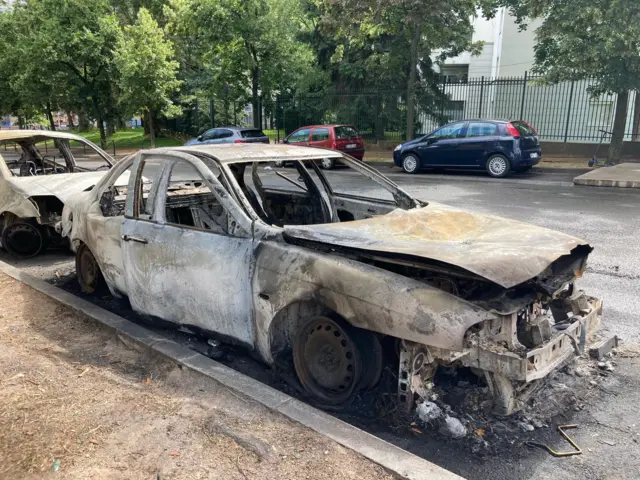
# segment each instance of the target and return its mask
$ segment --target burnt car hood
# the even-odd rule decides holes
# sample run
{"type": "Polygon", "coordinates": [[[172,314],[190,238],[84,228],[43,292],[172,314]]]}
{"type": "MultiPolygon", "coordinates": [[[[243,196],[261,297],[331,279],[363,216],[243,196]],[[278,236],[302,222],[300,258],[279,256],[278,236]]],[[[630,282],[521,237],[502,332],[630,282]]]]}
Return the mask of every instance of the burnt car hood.
{"type": "Polygon", "coordinates": [[[13,177],[6,180],[15,191],[21,194],[25,197],[38,196],[57,196],[64,204],[69,196],[93,186],[108,172],[106,171],[99,171],[95,172],[84,172],[22,177],[13,177]]]}
{"type": "Polygon", "coordinates": [[[584,259],[592,249],[584,241],[556,231],[494,216],[476,214],[431,202],[426,208],[407,210],[396,209],[388,214],[358,221],[304,226],[284,226],[285,237],[374,252],[405,255],[441,262],[464,269],[506,288],[516,286],[541,274],[555,261],[580,246],[584,246],[584,259]]]}

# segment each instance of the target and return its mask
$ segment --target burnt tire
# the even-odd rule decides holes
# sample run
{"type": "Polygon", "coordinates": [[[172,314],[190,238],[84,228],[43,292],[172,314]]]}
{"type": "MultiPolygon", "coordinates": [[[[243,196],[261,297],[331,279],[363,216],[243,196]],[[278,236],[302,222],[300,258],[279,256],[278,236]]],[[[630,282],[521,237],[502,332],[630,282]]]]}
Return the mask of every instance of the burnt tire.
{"type": "Polygon", "coordinates": [[[337,407],[348,403],[361,384],[362,380],[362,360],[352,327],[340,320],[322,316],[309,318],[297,331],[293,340],[293,362],[297,376],[304,389],[312,398],[313,402],[321,406],[330,407],[337,407]]]}
{"type": "Polygon", "coordinates": [[[376,386],[380,379],[382,374],[384,363],[384,358],[383,349],[379,337],[374,333],[366,330],[358,329],[354,329],[353,336],[361,355],[363,367],[363,371],[360,388],[364,390],[370,389],[376,386]]]}
{"type": "Polygon", "coordinates": [[[76,273],[81,292],[90,294],[101,293],[106,290],[106,283],[97,261],[91,251],[86,244],[82,243],[77,249],[76,254],[76,273]]]}
{"type": "Polygon", "coordinates": [[[503,178],[509,175],[511,168],[510,162],[505,156],[498,154],[494,154],[489,157],[486,163],[486,170],[489,175],[495,178],[503,178]]]}
{"type": "Polygon", "coordinates": [[[26,259],[34,257],[40,253],[45,248],[45,240],[40,227],[37,223],[33,222],[18,221],[11,224],[3,230],[1,238],[2,245],[7,252],[13,256],[20,259],[26,259]]]}

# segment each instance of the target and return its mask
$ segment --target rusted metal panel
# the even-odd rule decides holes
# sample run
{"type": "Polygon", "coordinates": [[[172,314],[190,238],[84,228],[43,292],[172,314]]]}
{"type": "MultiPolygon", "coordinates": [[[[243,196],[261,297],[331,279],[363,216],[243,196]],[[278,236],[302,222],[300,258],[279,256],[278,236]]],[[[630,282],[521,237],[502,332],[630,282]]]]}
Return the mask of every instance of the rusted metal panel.
{"type": "Polygon", "coordinates": [[[520,222],[497,217],[472,213],[439,204],[431,203],[426,208],[407,210],[398,209],[386,215],[352,222],[302,226],[285,226],[285,234],[291,237],[375,252],[408,255],[442,262],[462,268],[507,288],[520,284],[537,276],[561,256],[570,254],[573,249],[582,245],[588,247],[587,243],[566,234],[520,222]]]}

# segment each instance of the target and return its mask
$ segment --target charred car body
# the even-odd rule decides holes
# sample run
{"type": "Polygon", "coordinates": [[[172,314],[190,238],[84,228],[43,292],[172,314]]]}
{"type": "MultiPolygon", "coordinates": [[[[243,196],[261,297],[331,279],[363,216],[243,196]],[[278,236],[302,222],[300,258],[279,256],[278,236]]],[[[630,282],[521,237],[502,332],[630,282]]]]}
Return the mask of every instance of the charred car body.
{"type": "Polygon", "coordinates": [[[339,405],[378,382],[389,349],[398,370],[398,402],[409,410],[416,396],[425,397],[438,365],[470,367],[488,381],[497,414],[509,414],[519,409],[538,382],[571,360],[583,347],[600,322],[602,303],[575,289],[574,280],[582,275],[591,246],[562,233],[496,217],[479,215],[414,199],[385,177],[364,164],[334,151],[301,147],[299,146],[207,146],[146,151],[122,161],[90,191],[78,194],[66,205],[61,226],[74,245],[79,283],[86,292],[96,291],[103,278],[114,295],[128,298],[135,311],[249,347],[268,365],[291,356],[300,383],[319,405],[339,405]],[[332,183],[315,164],[328,157],[339,160],[372,184],[374,194],[344,192],[344,185],[332,183]],[[299,175],[289,176],[271,167],[271,162],[294,163],[299,175]],[[124,174],[130,177],[126,188],[115,187],[124,174]]]}
{"type": "Polygon", "coordinates": [[[53,228],[60,220],[65,201],[71,195],[94,185],[114,163],[111,157],[92,143],[81,137],[67,133],[29,130],[0,130],[0,232],[2,245],[8,252],[17,257],[28,258],[36,255],[48,245],[60,245],[63,239],[53,228]]]}

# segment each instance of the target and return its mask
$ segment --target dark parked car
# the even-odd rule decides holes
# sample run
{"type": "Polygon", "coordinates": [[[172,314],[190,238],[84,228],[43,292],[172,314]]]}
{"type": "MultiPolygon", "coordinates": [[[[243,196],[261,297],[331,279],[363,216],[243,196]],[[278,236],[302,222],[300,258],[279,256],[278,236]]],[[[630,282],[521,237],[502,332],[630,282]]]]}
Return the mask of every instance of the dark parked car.
{"type": "Polygon", "coordinates": [[[232,127],[221,127],[211,129],[206,131],[196,138],[189,141],[185,144],[186,146],[210,144],[235,143],[270,143],[269,139],[261,129],[254,128],[232,127]]]}
{"type": "MultiPolygon", "coordinates": [[[[362,137],[352,125],[332,124],[330,125],[319,125],[302,127],[296,130],[284,139],[283,143],[295,145],[318,147],[341,151],[357,159],[362,160],[364,156],[365,150],[362,137]]],[[[321,166],[326,169],[330,169],[334,167],[335,163],[335,159],[326,159],[322,161],[321,166]]]]}
{"type": "Polygon", "coordinates": [[[406,173],[416,173],[423,168],[484,169],[493,177],[505,177],[512,171],[521,172],[527,171],[540,162],[542,152],[536,130],[524,121],[465,120],[446,125],[428,134],[397,146],[394,152],[394,161],[396,165],[401,166],[406,173]]]}

